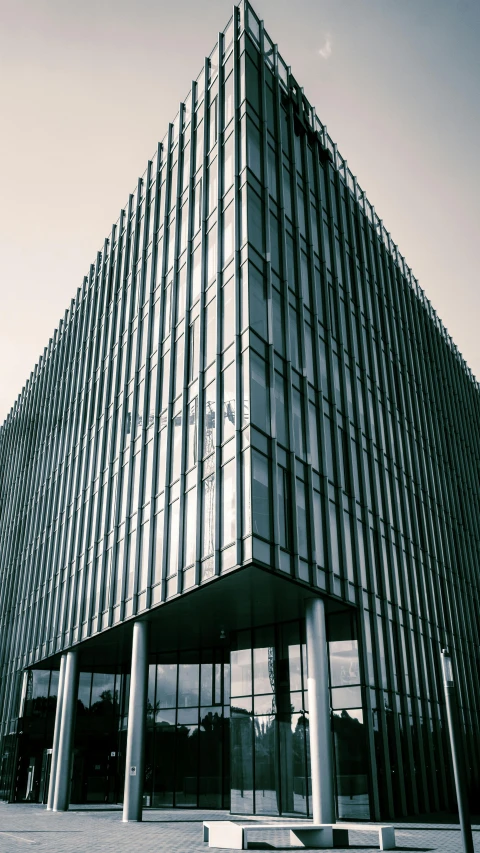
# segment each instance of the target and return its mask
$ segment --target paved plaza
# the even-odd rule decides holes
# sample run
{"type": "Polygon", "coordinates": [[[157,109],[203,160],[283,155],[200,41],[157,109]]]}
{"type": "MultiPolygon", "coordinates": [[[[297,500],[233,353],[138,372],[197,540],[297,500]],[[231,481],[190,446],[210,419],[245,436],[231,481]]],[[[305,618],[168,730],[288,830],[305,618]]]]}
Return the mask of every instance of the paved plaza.
{"type": "MultiPolygon", "coordinates": [[[[204,853],[210,848],[203,843],[202,820],[230,819],[228,812],[189,810],[149,810],[144,813],[144,821],[140,824],[123,824],[121,809],[117,807],[77,807],[66,813],[48,813],[45,807],[33,804],[0,804],[0,853],[18,853],[30,849],[52,853],[162,853],[204,853]]],[[[396,823],[397,850],[422,853],[462,853],[461,835],[458,825],[446,823],[438,824],[396,823]]],[[[250,849],[274,849],[278,851],[293,850],[288,841],[288,833],[280,831],[266,840],[250,843],[250,849]]],[[[374,853],[378,836],[351,832],[349,850],[356,849],[365,853],[374,853]]],[[[474,841],[476,853],[480,853],[480,825],[475,824],[474,841]]]]}

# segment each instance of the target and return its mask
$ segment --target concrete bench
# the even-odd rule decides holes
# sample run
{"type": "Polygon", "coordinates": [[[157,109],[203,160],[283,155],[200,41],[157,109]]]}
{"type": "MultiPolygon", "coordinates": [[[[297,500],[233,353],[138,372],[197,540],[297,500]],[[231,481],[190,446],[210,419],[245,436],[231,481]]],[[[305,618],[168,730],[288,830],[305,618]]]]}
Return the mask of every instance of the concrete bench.
{"type": "Polygon", "coordinates": [[[379,846],[381,850],[390,850],[395,848],[395,829],[391,826],[386,826],[344,823],[315,825],[305,822],[289,823],[285,822],[268,824],[257,822],[244,823],[237,821],[209,821],[203,823],[204,835],[204,842],[208,842],[210,847],[226,848],[244,850],[248,845],[248,835],[253,832],[289,831],[291,844],[296,846],[314,848],[328,848],[349,846],[349,831],[378,832],[379,840],[379,846]]]}

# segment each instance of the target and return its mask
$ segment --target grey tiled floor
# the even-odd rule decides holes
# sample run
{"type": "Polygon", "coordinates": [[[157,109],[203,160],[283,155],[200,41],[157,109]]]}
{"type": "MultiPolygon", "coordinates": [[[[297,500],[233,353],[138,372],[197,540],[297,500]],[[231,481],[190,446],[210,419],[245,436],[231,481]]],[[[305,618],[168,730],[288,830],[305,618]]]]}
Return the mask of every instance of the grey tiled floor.
{"type": "MultiPolygon", "coordinates": [[[[0,853],[21,853],[29,849],[35,853],[130,853],[206,853],[210,848],[203,842],[202,820],[230,819],[229,813],[216,811],[170,810],[145,810],[143,824],[123,824],[121,810],[116,807],[81,807],[66,813],[50,813],[43,806],[18,804],[0,804],[0,853]]],[[[409,824],[395,823],[397,850],[419,853],[462,853],[461,835],[458,826],[450,824],[409,824]]],[[[370,853],[378,850],[377,841],[378,836],[351,832],[349,849],[370,853]]],[[[278,831],[258,845],[257,849],[290,850],[287,832],[278,831]]],[[[480,853],[480,825],[474,832],[475,852],[480,853]]]]}

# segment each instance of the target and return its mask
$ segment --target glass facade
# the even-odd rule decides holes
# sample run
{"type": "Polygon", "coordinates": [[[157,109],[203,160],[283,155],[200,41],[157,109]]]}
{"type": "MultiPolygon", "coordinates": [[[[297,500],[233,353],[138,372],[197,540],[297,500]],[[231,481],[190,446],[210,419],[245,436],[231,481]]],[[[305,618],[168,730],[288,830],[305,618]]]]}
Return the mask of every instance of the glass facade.
{"type": "MultiPolygon", "coordinates": [[[[1,429],[0,608],[0,793],[14,797],[21,703],[25,700],[24,669],[58,664],[58,653],[118,630],[138,614],[160,619],[163,608],[251,565],[353,612],[351,630],[330,628],[332,722],[339,815],[384,818],[451,807],[453,795],[439,650],[447,645],[454,654],[471,791],[479,791],[478,570],[478,467],[479,387],[392,240],[249,4],[242,3],[225,29],[135,189],[1,429]]],[[[175,659],[178,698],[156,710],[164,689],[158,667],[149,720],[151,755],[163,747],[174,768],[161,779],[152,764],[145,790],[152,804],[226,805],[230,794],[241,811],[308,813],[308,744],[302,656],[290,662],[290,647],[302,647],[300,622],[297,643],[275,626],[259,641],[256,626],[244,624],[232,649],[232,715],[228,717],[224,673],[221,701],[202,702],[202,672],[218,660],[175,659]],[[199,680],[195,703],[183,682],[184,667],[195,667],[199,680]],[[225,744],[239,757],[230,774],[225,744]],[[182,705],[185,689],[193,704],[182,705]]],[[[52,737],[46,712],[45,742],[52,737]]]]}

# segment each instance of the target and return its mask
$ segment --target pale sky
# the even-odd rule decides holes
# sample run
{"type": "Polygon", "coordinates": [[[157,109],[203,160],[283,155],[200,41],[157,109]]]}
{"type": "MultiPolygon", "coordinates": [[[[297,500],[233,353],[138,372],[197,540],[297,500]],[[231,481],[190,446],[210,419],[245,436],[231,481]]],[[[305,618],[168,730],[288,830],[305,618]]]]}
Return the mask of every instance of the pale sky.
{"type": "MultiPolygon", "coordinates": [[[[157,0],[0,0],[0,182],[2,198],[0,214],[0,423],[4,420],[125,202],[198,73],[230,15],[233,4],[227,1],[157,0]]],[[[480,311],[479,263],[480,185],[478,162],[480,131],[480,0],[294,0],[257,0],[253,4],[283,56],[376,209],[476,376],[480,379],[480,348],[478,326],[480,311]]]]}

